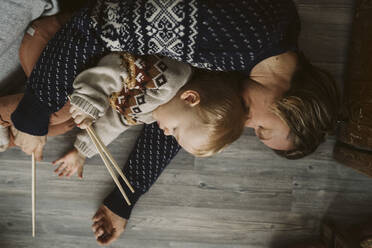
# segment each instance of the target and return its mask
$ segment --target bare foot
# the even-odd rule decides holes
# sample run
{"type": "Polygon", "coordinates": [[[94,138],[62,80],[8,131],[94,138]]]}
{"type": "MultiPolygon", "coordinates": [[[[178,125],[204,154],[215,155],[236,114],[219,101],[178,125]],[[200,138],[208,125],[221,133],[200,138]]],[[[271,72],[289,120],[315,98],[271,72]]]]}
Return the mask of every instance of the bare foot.
{"type": "Polygon", "coordinates": [[[117,215],[110,210],[104,205],[101,205],[92,219],[93,221],[92,229],[95,235],[96,239],[99,244],[104,246],[110,244],[119,238],[119,237],[124,231],[127,221],[127,220],[117,215]]]}

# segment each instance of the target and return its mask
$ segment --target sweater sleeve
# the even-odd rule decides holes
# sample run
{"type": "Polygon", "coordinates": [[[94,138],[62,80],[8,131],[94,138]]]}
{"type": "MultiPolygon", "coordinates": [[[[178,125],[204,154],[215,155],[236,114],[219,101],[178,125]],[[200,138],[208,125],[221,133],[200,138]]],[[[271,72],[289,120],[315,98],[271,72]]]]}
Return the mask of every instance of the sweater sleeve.
{"type": "MultiPolygon", "coordinates": [[[[97,66],[84,71],[77,76],[73,84],[74,91],[71,95],[71,104],[77,107],[97,120],[93,125],[93,127],[98,135],[106,146],[109,144],[123,132],[129,128],[122,121],[119,114],[110,107],[109,97],[113,92],[117,92],[121,90],[123,86],[123,80],[128,77],[126,67],[121,65],[122,61],[118,54],[112,53],[102,58],[97,66]]],[[[89,158],[97,154],[97,151],[94,144],[85,130],[78,134],[74,146],[80,153],[89,158]]]]}
{"type": "MultiPolygon", "coordinates": [[[[109,144],[123,132],[129,128],[129,126],[126,126],[122,121],[119,114],[110,107],[105,113],[105,115],[98,119],[93,125],[93,127],[97,134],[106,146],[109,144]]],[[[91,157],[98,153],[94,144],[91,140],[86,131],[85,130],[80,133],[77,136],[74,146],[80,153],[87,157],[91,157]]]]}
{"type": "Polygon", "coordinates": [[[26,91],[24,97],[21,101],[11,117],[12,121],[17,129],[30,134],[39,136],[47,134],[50,115],[62,108],[67,101],[67,97],[72,91],[72,83],[76,75],[80,72],[96,63],[96,58],[103,55],[106,50],[105,46],[98,39],[94,29],[91,25],[91,21],[88,8],[83,8],[73,16],[73,18],[50,40],[40,56],[31,74],[26,83],[26,91]]]}
{"type": "Polygon", "coordinates": [[[82,111],[96,119],[102,117],[110,106],[109,98],[112,93],[120,91],[123,86],[123,80],[127,78],[128,76],[125,66],[121,66],[121,60],[117,54],[109,54],[102,59],[97,66],[84,71],[77,76],[73,84],[74,91],[71,95],[71,104],[77,107],[82,111]]]}
{"type": "Polygon", "coordinates": [[[134,147],[123,169],[123,171],[135,190],[135,194],[132,194],[121,179],[119,179],[130,200],[132,205],[128,206],[117,187],[105,198],[104,203],[111,211],[123,218],[129,219],[132,210],[141,195],[147,192],[149,189],[155,182],[165,168],[181,148],[173,137],[174,136],[165,136],[163,132],[156,123],[145,126],[134,147]]]}

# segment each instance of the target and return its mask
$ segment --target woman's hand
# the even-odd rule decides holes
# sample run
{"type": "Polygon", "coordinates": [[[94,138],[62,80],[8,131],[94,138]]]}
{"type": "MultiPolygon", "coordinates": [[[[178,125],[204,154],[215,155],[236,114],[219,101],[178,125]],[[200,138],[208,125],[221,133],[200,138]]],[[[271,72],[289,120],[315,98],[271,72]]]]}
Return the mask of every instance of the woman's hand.
{"type": "Polygon", "coordinates": [[[83,168],[86,158],[86,157],[80,154],[76,148],[74,148],[62,157],[52,163],[54,165],[59,165],[55,170],[54,172],[58,174],[59,177],[64,176],[69,177],[73,175],[77,172],[78,177],[81,178],[83,177],[83,168]]]}
{"type": "Polygon", "coordinates": [[[82,110],[77,107],[72,105],[70,109],[70,114],[71,112],[72,117],[79,128],[84,129],[85,129],[92,125],[94,118],[88,114],[84,113],[82,110]]]}
{"type": "Polygon", "coordinates": [[[46,136],[36,136],[25,133],[18,130],[13,126],[12,125],[11,130],[12,134],[14,138],[14,144],[18,146],[22,149],[22,151],[29,155],[33,153],[35,154],[35,158],[38,162],[42,160],[43,148],[45,145],[47,140],[46,136]]]}
{"type": "Polygon", "coordinates": [[[92,219],[93,220],[92,229],[97,241],[100,245],[105,246],[110,244],[119,238],[124,231],[126,226],[127,220],[117,215],[104,205],[101,205],[92,219]]]}

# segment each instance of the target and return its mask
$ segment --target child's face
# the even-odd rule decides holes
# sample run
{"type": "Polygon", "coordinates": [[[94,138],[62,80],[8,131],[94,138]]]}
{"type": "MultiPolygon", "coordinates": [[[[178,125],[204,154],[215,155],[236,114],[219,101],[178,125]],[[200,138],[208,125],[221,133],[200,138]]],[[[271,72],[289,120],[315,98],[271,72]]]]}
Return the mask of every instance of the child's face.
{"type": "Polygon", "coordinates": [[[208,138],[208,131],[201,123],[196,110],[196,106],[199,102],[199,100],[195,98],[195,95],[191,97],[183,93],[180,95],[178,94],[167,103],[160,106],[152,112],[152,116],[157,122],[160,128],[163,130],[165,135],[170,135],[174,136],[179,144],[189,153],[193,154],[205,144],[208,138]]]}

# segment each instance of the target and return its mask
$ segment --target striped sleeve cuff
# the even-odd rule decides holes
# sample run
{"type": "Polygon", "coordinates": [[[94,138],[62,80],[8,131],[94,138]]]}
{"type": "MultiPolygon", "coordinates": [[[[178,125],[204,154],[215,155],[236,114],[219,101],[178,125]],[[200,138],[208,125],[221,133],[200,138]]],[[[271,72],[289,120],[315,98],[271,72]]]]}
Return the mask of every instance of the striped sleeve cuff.
{"type": "Polygon", "coordinates": [[[86,100],[84,98],[74,95],[71,100],[71,104],[74,106],[78,107],[80,110],[89,115],[96,120],[99,118],[99,110],[86,100]]]}

